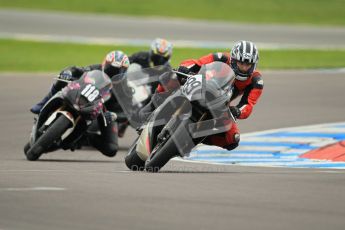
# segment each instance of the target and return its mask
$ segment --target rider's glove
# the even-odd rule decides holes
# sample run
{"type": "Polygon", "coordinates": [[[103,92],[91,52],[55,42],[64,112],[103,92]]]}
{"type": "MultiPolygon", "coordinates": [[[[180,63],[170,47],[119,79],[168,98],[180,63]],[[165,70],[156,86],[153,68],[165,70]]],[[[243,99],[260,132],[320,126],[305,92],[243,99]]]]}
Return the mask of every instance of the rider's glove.
{"type": "Polygon", "coordinates": [[[179,72],[185,73],[186,74],[190,74],[190,69],[188,67],[184,66],[179,66],[177,70],[179,72]]]}
{"type": "Polygon", "coordinates": [[[59,80],[60,79],[68,81],[72,81],[73,80],[73,76],[71,71],[69,70],[62,70],[64,71],[60,72],[59,76],[59,80]]]}
{"type": "Polygon", "coordinates": [[[70,72],[71,71],[74,78],[79,78],[85,71],[86,70],[82,67],[73,66],[70,68],[70,72]]]}
{"type": "Polygon", "coordinates": [[[241,115],[241,111],[235,106],[230,106],[230,111],[232,114],[236,119],[241,115]]]}
{"type": "Polygon", "coordinates": [[[108,111],[106,111],[105,113],[104,111],[104,116],[107,123],[109,125],[117,119],[117,117],[116,113],[108,111]]]}
{"type": "MultiPolygon", "coordinates": [[[[179,72],[190,75],[194,75],[194,73],[190,71],[190,69],[184,66],[179,66],[177,70],[179,72]]],[[[179,81],[180,85],[184,85],[184,84],[187,80],[188,77],[182,74],[176,73],[178,81],[179,81]]]]}
{"type": "Polygon", "coordinates": [[[69,67],[61,71],[59,75],[59,79],[67,80],[68,81],[72,81],[77,79],[86,71],[83,68],[75,66],[71,66],[73,67],[69,67]]]}

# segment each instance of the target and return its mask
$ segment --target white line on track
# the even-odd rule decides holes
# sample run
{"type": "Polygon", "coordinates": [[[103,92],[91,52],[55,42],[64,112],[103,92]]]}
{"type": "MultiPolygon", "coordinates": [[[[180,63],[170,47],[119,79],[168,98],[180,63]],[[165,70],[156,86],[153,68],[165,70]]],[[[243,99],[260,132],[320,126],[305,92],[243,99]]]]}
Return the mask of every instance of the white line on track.
{"type": "MultiPolygon", "coordinates": [[[[17,33],[12,33],[0,32],[0,38],[11,39],[22,41],[52,42],[63,43],[85,44],[104,45],[111,45],[118,44],[116,45],[139,46],[146,46],[152,43],[150,39],[117,38],[99,37],[90,38],[88,37],[72,35],[47,35],[39,34],[17,33]]],[[[182,40],[170,40],[174,45],[174,47],[204,48],[228,48],[233,46],[233,43],[216,41],[204,41],[182,40]]],[[[281,49],[315,49],[315,45],[284,44],[262,43],[255,44],[261,49],[274,49],[272,50],[281,49]]],[[[319,45],[316,50],[343,49],[345,49],[345,46],[319,45]]]]}
{"type": "Polygon", "coordinates": [[[319,171],[317,172],[325,173],[338,174],[344,174],[345,172],[345,171],[341,170],[337,171],[319,171]]]}
{"type": "Polygon", "coordinates": [[[18,187],[17,188],[13,187],[14,188],[0,188],[0,192],[5,191],[62,191],[66,190],[66,188],[54,187],[20,187],[22,188],[18,187]]]}
{"type": "Polygon", "coordinates": [[[2,169],[1,171],[0,169],[0,173],[3,172],[60,172],[71,171],[69,170],[33,170],[27,169],[29,170],[21,169],[17,169],[19,170],[14,169],[10,169],[6,170],[7,169],[2,169]]]}

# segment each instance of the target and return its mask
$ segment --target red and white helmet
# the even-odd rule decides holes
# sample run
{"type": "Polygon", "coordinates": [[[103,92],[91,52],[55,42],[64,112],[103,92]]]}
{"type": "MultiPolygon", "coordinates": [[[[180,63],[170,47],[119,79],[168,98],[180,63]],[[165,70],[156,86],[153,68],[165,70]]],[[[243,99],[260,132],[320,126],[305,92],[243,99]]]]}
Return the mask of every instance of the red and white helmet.
{"type": "Polygon", "coordinates": [[[116,51],[112,51],[107,54],[102,63],[102,68],[103,72],[107,74],[110,77],[112,77],[118,74],[123,73],[126,71],[130,64],[128,56],[123,52],[118,50],[116,51]]]}

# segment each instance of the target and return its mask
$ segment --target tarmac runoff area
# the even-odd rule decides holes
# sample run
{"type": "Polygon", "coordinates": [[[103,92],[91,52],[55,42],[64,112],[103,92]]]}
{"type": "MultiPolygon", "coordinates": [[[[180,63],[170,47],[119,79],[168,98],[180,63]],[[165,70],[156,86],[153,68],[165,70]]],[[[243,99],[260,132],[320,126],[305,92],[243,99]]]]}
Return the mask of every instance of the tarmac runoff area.
{"type": "MultiPolygon", "coordinates": [[[[129,146],[135,137],[136,131],[129,129],[124,139],[120,139],[120,150],[115,158],[108,158],[93,150],[69,151],[58,151],[42,156],[38,162],[26,162],[23,152],[23,146],[28,140],[33,118],[29,111],[30,106],[42,98],[47,92],[55,74],[34,74],[2,73],[0,88],[1,105],[0,172],[0,229],[25,229],[29,230],[52,229],[146,229],[177,229],[181,227],[191,229],[273,229],[319,229],[344,229],[345,171],[339,167],[327,168],[316,168],[299,165],[283,165],[279,167],[258,167],[255,162],[239,162],[235,164],[215,164],[180,161],[171,161],[157,174],[131,172],[126,167],[123,160],[129,146]]],[[[289,156],[302,165],[313,160],[297,160],[304,154],[312,153],[314,147],[342,144],[345,108],[344,104],[345,92],[343,88],[345,81],[343,70],[313,70],[309,71],[262,71],[265,84],[264,92],[250,119],[238,121],[242,136],[242,143],[238,151],[253,150],[253,143],[266,138],[271,145],[257,146],[256,158],[263,150],[270,159],[274,156],[289,160],[289,156]],[[295,130],[291,128],[304,126],[303,130],[295,130]],[[306,141],[289,142],[295,138],[306,141]]],[[[251,157],[245,153],[232,152],[242,159],[251,157]]],[[[331,161],[332,165],[340,163],[331,161]]]]}
{"type": "MultiPolygon", "coordinates": [[[[129,129],[124,139],[120,139],[120,150],[115,158],[107,158],[92,149],[74,152],[60,151],[45,155],[37,162],[26,162],[23,152],[23,146],[27,142],[33,118],[28,109],[45,95],[55,74],[12,74],[1,73],[0,78],[1,115],[0,162],[0,229],[52,230],[65,229],[81,230],[136,229],[146,230],[159,229],[265,229],[269,230],[286,229],[311,229],[315,230],[334,229],[344,230],[345,173],[343,169],[331,168],[300,168],[291,164],[276,167],[256,167],[257,162],[240,162],[233,158],[231,164],[170,161],[159,174],[138,173],[129,171],[122,161],[136,133],[129,129]]],[[[258,146],[256,158],[263,150],[269,158],[276,156],[304,164],[319,156],[319,150],[311,149],[322,143],[334,153],[340,149],[337,145],[342,145],[343,128],[345,109],[344,70],[286,71],[263,71],[265,89],[261,99],[250,118],[239,122],[242,138],[241,146],[237,150],[253,149],[252,143],[268,139],[271,145],[258,146]],[[289,127],[306,127],[310,130],[294,130],[289,127]],[[318,130],[316,124],[322,124],[323,130],[318,130]],[[330,128],[333,136],[326,135],[330,128]],[[309,157],[303,161],[302,156],[309,157]],[[300,140],[291,142],[295,138],[300,140]]],[[[139,30],[142,44],[148,44],[152,38],[165,35],[175,40],[193,41],[197,39],[216,41],[218,46],[231,38],[235,41],[247,37],[264,44],[300,44],[313,47],[344,47],[344,28],[318,28],[262,26],[226,25],[201,25],[194,26],[185,22],[174,21],[176,28],[166,25],[167,21],[154,19],[144,20],[125,18],[119,23],[120,18],[85,16],[69,14],[0,10],[1,37],[25,39],[29,36],[40,39],[53,36],[57,39],[94,39],[115,38],[118,30],[109,30],[113,25],[128,28],[121,39],[136,38],[139,30]],[[146,26],[152,24],[152,20],[156,21],[156,32],[146,26]],[[211,37],[205,38],[205,29],[211,37]],[[99,30],[89,31],[90,26],[99,30]],[[189,34],[190,28],[197,28],[189,34]],[[211,32],[207,27],[216,30],[211,32]]],[[[340,157],[329,156],[322,153],[321,164],[340,157]]],[[[237,153],[239,157],[249,159],[248,153],[237,153]]]]}

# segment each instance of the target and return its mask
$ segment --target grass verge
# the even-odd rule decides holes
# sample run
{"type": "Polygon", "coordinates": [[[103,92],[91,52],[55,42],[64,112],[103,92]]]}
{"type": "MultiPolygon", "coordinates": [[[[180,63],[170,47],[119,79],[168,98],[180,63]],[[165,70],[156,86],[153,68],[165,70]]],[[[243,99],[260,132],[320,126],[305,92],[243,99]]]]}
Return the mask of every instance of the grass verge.
{"type": "Polygon", "coordinates": [[[50,10],[61,11],[86,13],[119,14],[139,16],[159,16],[211,20],[219,20],[254,23],[274,23],[297,24],[332,25],[345,26],[345,13],[344,0],[330,0],[326,1],[322,0],[287,0],[249,0],[245,1],[231,0],[189,0],[187,4],[185,0],[129,0],[125,1],[121,0],[54,0],[0,0],[0,7],[50,10]]]}
{"type": "MultiPolygon", "coordinates": [[[[121,50],[129,55],[135,52],[143,50],[148,50],[149,47],[117,46],[95,45],[44,42],[22,41],[7,39],[0,39],[0,71],[38,72],[58,71],[67,66],[72,65],[77,65],[82,66],[101,62],[107,52],[117,49],[121,50]]],[[[334,68],[345,67],[345,50],[260,50],[260,58],[259,69],[300,69],[323,68],[334,68]]],[[[175,68],[182,60],[189,58],[197,58],[208,53],[228,50],[186,48],[174,48],[172,64],[175,68]]]]}

